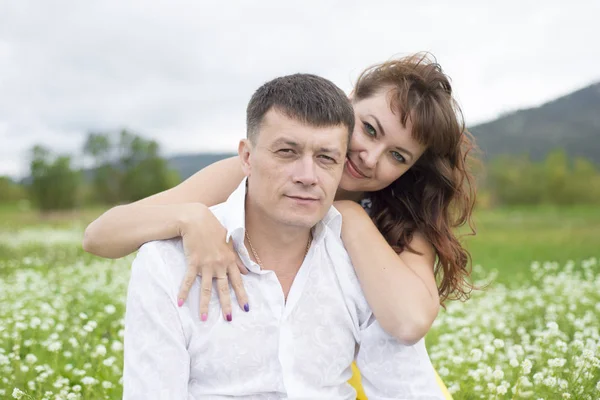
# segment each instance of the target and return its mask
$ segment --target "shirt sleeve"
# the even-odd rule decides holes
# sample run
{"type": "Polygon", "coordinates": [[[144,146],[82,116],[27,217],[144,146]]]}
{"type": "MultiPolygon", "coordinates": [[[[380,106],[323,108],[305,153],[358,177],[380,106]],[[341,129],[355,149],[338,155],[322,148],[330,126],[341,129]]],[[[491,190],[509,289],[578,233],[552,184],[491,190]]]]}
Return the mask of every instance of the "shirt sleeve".
{"type": "Polygon", "coordinates": [[[372,323],[364,324],[360,332],[360,345],[357,353],[356,362],[361,375],[363,388],[369,400],[405,399],[426,400],[443,400],[444,397],[437,383],[434,370],[425,347],[424,339],[411,346],[407,346],[402,344],[383,330],[377,321],[373,320],[372,323]]]}
{"type": "Polygon", "coordinates": [[[190,370],[190,358],[187,348],[187,342],[175,302],[176,296],[176,287],[172,282],[168,267],[161,256],[156,244],[151,242],[143,245],[133,263],[127,297],[125,321],[124,354],[123,399],[127,400],[142,399],[146,400],[181,399],[188,399],[188,385],[190,370]]]}

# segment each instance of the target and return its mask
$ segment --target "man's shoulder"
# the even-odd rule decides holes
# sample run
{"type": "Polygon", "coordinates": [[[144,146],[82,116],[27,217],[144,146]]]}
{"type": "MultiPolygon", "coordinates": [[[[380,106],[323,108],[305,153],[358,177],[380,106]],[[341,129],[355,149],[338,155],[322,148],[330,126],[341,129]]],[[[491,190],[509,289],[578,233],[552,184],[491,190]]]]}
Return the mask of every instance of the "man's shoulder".
{"type": "Polygon", "coordinates": [[[164,265],[169,265],[171,268],[175,265],[183,263],[185,266],[185,256],[182,239],[178,236],[177,238],[147,242],[141,246],[138,252],[138,257],[145,256],[154,261],[152,264],[157,266],[164,265]]]}
{"type": "Polygon", "coordinates": [[[231,206],[226,202],[224,202],[219,204],[209,207],[209,211],[218,219],[220,223],[224,225],[225,223],[225,217],[227,216],[228,208],[229,207],[231,206]]]}
{"type": "Polygon", "coordinates": [[[177,237],[171,239],[151,241],[144,244],[140,247],[140,251],[144,250],[145,251],[153,252],[157,252],[161,254],[167,252],[183,252],[183,245],[181,237],[177,237]]]}
{"type": "Polygon", "coordinates": [[[334,269],[341,288],[349,302],[354,304],[359,314],[359,321],[363,321],[370,316],[370,308],[365,298],[356,272],[349,254],[340,236],[335,229],[330,229],[328,226],[325,233],[324,242],[330,262],[334,269]]]}

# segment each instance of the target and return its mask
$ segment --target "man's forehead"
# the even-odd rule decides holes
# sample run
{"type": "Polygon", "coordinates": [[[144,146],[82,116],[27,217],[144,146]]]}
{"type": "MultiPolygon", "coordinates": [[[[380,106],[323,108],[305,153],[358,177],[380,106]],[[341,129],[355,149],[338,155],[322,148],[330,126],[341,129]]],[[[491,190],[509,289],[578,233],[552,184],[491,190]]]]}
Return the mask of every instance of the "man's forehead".
{"type": "Polygon", "coordinates": [[[285,132],[283,131],[275,134],[269,140],[272,145],[292,145],[298,147],[339,147],[344,145],[343,141],[341,136],[335,132],[293,132],[289,131],[285,132]]]}
{"type": "Polygon", "coordinates": [[[347,129],[344,125],[322,126],[323,127],[315,126],[288,116],[276,109],[271,109],[265,116],[258,138],[267,146],[288,145],[298,147],[305,147],[320,148],[324,147],[338,149],[346,146],[347,136],[347,129]]]}

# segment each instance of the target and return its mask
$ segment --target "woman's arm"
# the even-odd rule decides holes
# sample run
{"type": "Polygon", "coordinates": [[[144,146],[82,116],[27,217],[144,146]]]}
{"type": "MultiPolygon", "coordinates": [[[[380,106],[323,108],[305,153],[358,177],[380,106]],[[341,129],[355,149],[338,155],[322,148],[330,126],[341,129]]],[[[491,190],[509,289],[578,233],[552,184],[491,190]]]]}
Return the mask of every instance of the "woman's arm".
{"type": "Polygon", "coordinates": [[[181,236],[188,266],[177,300],[179,306],[183,305],[197,276],[203,276],[200,300],[200,318],[204,321],[207,317],[212,288],[212,278],[216,278],[219,297],[224,318],[232,312],[229,284],[233,287],[239,306],[249,312],[249,304],[240,273],[247,271],[233,247],[233,242],[226,243],[226,230],[207,207],[223,202],[232,193],[244,177],[238,157],[233,157],[208,166],[176,187],[131,204],[114,207],[105,213],[87,227],[83,241],[84,250],[102,257],[117,258],[131,253],[147,242],[181,236]]]}
{"type": "Polygon", "coordinates": [[[238,157],[233,157],[215,163],[203,169],[177,186],[136,202],[111,208],[90,224],[85,230],[82,248],[87,252],[106,258],[119,258],[134,252],[145,242],[173,238],[181,235],[181,227],[193,220],[199,220],[209,213],[207,207],[224,202],[240,183],[244,177],[238,157]]]}
{"type": "Polygon", "coordinates": [[[342,239],[350,256],[369,305],[382,328],[405,344],[415,344],[426,334],[436,317],[439,309],[439,298],[433,270],[435,261],[435,253],[432,245],[419,233],[415,234],[410,244],[413,249],[424,255],[420,255],[407,251],[398,254],[392,249],[364,210],[356,203],[349,201],[338,201],[333,203],[343,216],[342,239]]]}

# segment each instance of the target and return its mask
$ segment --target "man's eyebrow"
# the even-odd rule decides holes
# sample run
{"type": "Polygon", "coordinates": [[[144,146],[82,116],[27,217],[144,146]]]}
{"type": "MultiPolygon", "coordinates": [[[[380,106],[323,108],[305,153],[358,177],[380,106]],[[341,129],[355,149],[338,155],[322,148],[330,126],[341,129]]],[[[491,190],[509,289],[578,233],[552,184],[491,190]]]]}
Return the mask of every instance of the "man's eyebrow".
{"type": "MultiPolygon", "coordinates": [[[[377,117],[371,114],[368,115],[375,121],[375,122],[378,128],[378,129],[382,136],[385,136],[385,132],[380,122],[377,117]]],[[[411,159],[414,159],[414,155],[411,152],[404,148],[396,145],[396,149],[407,154],[411,159]]]]}
{"type": "Polygon", "coordinates": [[[285,145],[295,148],[297,148],[301,147],[298,143],[290,139],[286,138],[279,138],[272,143],[272,146],[276,146],[285,145]]]}

